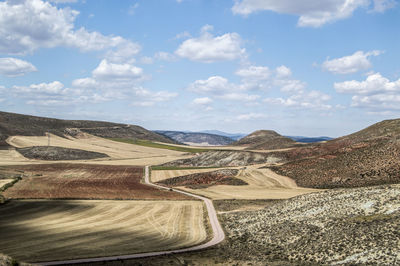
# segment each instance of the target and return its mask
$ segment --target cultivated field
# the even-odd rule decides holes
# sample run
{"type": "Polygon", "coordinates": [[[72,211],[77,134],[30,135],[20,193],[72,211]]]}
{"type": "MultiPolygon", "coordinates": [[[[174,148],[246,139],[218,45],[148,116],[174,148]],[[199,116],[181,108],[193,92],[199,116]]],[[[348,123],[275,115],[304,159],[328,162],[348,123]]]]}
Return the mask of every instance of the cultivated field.
{"type": "MultiPolygon", "coordinates": [[[[258,169],[259,165],[255,166],[248,166],[244,169],[241,169],[236,177],[248,183],[249,185],[236,186],[226,185],[217,185],[202,189],[192,189],[184,187],[177,187],[180,189],[196,194],[202,195],[216,200],[223,199],[284,199],[289,198],[303,194],[319,191],[320,190],[298,187],[294,181],[288,177],[280,176],[268,169],[258,169]]],[[[153,171],[158,173],[155,174],[162,177],[162,172],[153,171]]]]}
{"type": "MultiPolygon", "coordinates": [[[[161,149],[119,142],[97,137],[87,134],[83,134],[78,138],[63,138],[55,135],[51,135],[51,146],[55,146],[97,152],[107,154],[110,158],[91,160],[82,162],[87,162],[99,164],[128,165],[139,165],[160,164],[179,159],[191,157],[182,152],[165,149],[161,149]]],[[[12,136],[7,139],[7,142],[11,145],[18,148],[37,146],[47,146],[48,142],[48,138],[45,136],[12,136]]],[[[12,161],[18,161],[25,162],[30,161],[19,155],[14,155],[15,151],[3,151],[4,154],[0,153],[0,165],[6,165],[12,161]],[[9,161],[8,157],[11,152],[15,158],[9,161]]],[[[34,160],[30,160],[32,163],[34,160]]]]}
{"type": "Polygon", "coordinates": [[[8,168],[23,171],[25,176],[12,187],[6,190],[3,194],[6,198],[43,199],[51,199],[55,198],[62,199],[66,198],[75,199],[179,199],[190,199],[190,197],[177,193],[150,187],[140,182],[143,176],[143,168],[139,167],[129,166],[93,165],[78,164],[44,164],[38,165],[13,166],[8,168]]]}
{"type": "Polygon", "coordinates": [[[201,168],[197,169],[189,169],[169,170],[152,170],[151,175],[151,181],[155,183],[161,181],[171,178],[193,174],[209,172],[214,171],[220,169],[218,168],[206,168],[202,169],[201,168]]]}
{"type": "Polygon", "coordinates": [[[195,245],[205,241],[207,237],[204,222],[204,207],[201,201],[108,201],[93,200],[89,201],[59,200],[25,200],[21,201],[12,201],[4,205],[0,205],[0,252],[20,260],[33,262],[127,254],[169,249],[173,249],[195,245]]]}

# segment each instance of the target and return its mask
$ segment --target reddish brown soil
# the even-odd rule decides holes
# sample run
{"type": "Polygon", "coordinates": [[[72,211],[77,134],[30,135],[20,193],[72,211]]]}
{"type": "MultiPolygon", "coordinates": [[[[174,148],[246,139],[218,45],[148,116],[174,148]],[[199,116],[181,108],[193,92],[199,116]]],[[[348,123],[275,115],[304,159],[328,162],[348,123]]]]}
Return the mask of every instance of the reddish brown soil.
{"type": "Polygon", "coordinates": [[[27,199],[32,198],[58,199],[62,198],[75,199],[189,199],[186,196],[170,191],[159,190],[141,183],[143,175],[143,168],[139,167],[129,166],[93,165],[75,164],[49,164],[47,165],[38,165],[16,166],[12,168],[24,171],[24,177],[12,187],[6,190],[3,195],[8,198],[23,198],[27,199]]]}
{"type": "Polygon", "coordinates": [[[180,176],[168,179],[158,182],[160,184],[172,186],[185,186],[189,188],[196,189],[206,188],[211,186],[218,185],[246,185],[248,184],[244,181],[235,177],[239,171],[235,169],[224,169],[210,172],[202,173],[197,173],[184,176],[180,176]]]}

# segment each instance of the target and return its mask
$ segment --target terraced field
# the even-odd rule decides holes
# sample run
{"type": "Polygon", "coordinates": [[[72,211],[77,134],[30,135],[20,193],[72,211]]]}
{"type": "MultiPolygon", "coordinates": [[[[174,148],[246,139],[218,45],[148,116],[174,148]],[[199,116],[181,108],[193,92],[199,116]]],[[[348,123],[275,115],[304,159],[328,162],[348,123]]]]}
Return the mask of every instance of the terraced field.
{"type": "MultiPolygon", "coordinates": [[[[177,187],[180,189],[196,194],[208,197],[215,200],[226,199],[285,199],[304,194],[315,192],[320,190],[298,187],[295,182],[295,181],[287,177],[278,175],[269,169],[258,169],[260,165],[248,166],[241,169],[236,177],[248,183],[248,185],[237,186],[227,185],[217,185],[202,189],[192,189],[184,187],[177,187]]],[[[156,176],[160,177],[163,174],[157,171],[152,171],[152,178],[153,182],[153,172],[156,172],[156,176]]],[[[168,175],[170,173],[166,172],[164,176],[168,175]]]]}
{"type": "Polygon", "coordinates": [[[15,166],[7,168],[18,170],[24,173],[24,177],[12,187],[6,190],[3,194],[5,197],[13,199],[63,199],[67,198],[72,199],[176,199],[192,199],[189,197],[175,192],[157,189],[146,185],[141,182],[143,175],[143,168],[139,167],[129,166],[94,165],[80,164],[42,164],[38,165],[15,166]]]}
{"type": "Polygon", "coordinates": [[[173,249],[195,245],[205,241],[207,237],[204,221],[204,207],[202,201],[110,201],[92,200],[88,201],[60,200],[24,200],[22,201],[12,201],[4,205],[0,205],[0,252],[11,256],[19,260],[32,262],[128,254],[169,249],[173,249]]]}

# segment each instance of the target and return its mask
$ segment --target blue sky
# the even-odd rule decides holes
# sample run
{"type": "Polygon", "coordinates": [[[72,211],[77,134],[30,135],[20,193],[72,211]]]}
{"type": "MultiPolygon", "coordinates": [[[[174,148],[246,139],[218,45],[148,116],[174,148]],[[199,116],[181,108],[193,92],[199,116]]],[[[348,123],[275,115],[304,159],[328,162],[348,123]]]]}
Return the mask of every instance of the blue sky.
{"type": "Polygon", "coordinates": [[[12,0],[0,2],[0,110],[5,111],[68,119],[92,119],[137,124],[149,129],[182,130],[196,131],[210,129],[247,133],[260,129],[273,129],[284,135],[329,136],[336,137],[356,131],[376,122],[400,117],[400,6],[398,0],[235,0],[85,0],[55,0],[46,2],[41,0],[12,0]]]}

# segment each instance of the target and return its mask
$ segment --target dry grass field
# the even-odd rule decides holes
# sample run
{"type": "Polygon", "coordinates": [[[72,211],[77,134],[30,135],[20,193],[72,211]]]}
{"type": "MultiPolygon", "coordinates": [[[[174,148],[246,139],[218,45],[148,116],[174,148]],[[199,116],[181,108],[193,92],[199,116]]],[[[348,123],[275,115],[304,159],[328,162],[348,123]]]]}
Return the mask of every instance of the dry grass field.
{"type": "Polygon", "coordinates": [[[33,262],[127,254],[178,248],[196,245],[206,240],[207,236],[204,221],[204,207],[201,201],[108,201],[92,200],[88,201],[60,200],[25,200],[21,201],[12,201],[4,205],[0,205],[0,252],[9,255],[18,260],[33,262]]]}
{"type": "MultiPolygon", "coordinates": [[[[293,180],[287,177],[278,175],[270,170],[268,169],[258,169],[259,165],[254,166],[247,166],[246,169],[242,169],[236,177],[248,183],[249,185],[238,186],[224,185],[217,185],[202,189],[192,189],[184,187],[177,187],[180,189],[193,193],[205,196],[215,200],[226,199],[285,199],[300,195],[318,191],[320,191],[316,189],[302,188],[297,186],[293,180]]],[[[157,171],[152,171],[152,177],[154,172],[156,172],[156,178],[160,178],[163,174],[157,171]]],[[[166,172],[164,176],[166,176],[170,173],[166,172]]]]}
{"type": "MultiPolygon", "coordinates": [[[[165,149],[161,149],[119,142],[94,136],[87,134],[83,134],[78,138],[63,138],[55,135],[51,135],[51,146],[55,146],[104,153],[111,157],[110,158],[91,160],[84,160],[83,162],[87,163],[121,165],[137,165],[160,164],[179,159],[191,157],[182,152],[165,149]]],[[[11,145],[18,148],[37,146],[47,146],[48,142],[48,138],[45,136],[12,136],[7,139],[7,142],[11,145]]],[[[34,160],[28,160],[26,159],[15,151],[1,151],[5,154],[0,153],[0,165],[5,165],[17,162],[27,163],[38,162],[34,160]],[[11,154],[14,158],[12,160],[8,159],[11,154]]]]}
{"type": "Polygon", "coordinates": [[[29,165],[8,167],[10,168],[24,172],[24,177],[12,187],[6,190],[3,194],[6,198],[43,199],[51,199],[55,198],[62,199],[68,198],[73,199],[177,199],[191,199],[182,194],[164,190],[160,190],[146,185],[140,182],[143,176],[143,168],[139,167],[129,166],[93,165],[77,164],[43,164],[41,165],[29,165]]]}
{"type": "Polygon", "coordinates": [[[13,181],[15,180],[13,179],[0,179],[0,188],[1,188],[8,183],[12,182],[13,181]]]}

